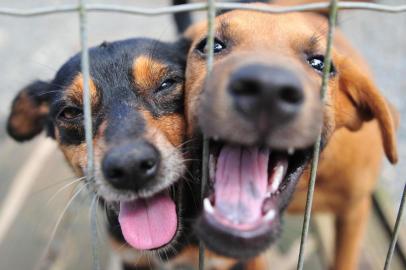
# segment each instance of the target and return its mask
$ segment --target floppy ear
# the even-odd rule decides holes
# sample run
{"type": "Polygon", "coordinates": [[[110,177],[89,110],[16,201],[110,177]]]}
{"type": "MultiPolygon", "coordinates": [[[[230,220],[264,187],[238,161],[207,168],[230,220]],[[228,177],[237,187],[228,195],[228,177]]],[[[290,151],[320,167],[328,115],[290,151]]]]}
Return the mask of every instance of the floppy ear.
{"type": "Polygon", "coordinates": [[[188,38],[183,36],[174,42],[174,45],[177,52],[181,53],[184,57],[184,58],[186,62],[188,52],[192,43],[192,41],[188,38]]]}
{"type": "Polygon", "coordinates": [[[7,124],[7,128],[8,134],[16,140],[21,142],[31,139],[42,131],[44,128],[49,110],[49,106],[47,102],[47,95],[50,85],[49,83],[41,81],[35,81],[22,89],[14,99],[12,105],[7,124]]]}
{"type": "Polygon", "coordinates": [[[382,137],[384,150],[388,159],[392,164],[396,163],[398,159],[396,137],[396,130],[399,120],[398,114],[392,105],[389,104],[386,99],[382,96],[372,80],[365,74],[351,61],[346,61],[345,65],[339,72],[339,85],[340,89],[348,98],[347,102],[341,99],[340,105],[346,108],[341,117],[341,124],[352,130],[356,130],[360,128],[363,122],[376,119],[378,122],[382,137]],[[345,102],[350,103],[349,106],[343,106],[345,102]]]}

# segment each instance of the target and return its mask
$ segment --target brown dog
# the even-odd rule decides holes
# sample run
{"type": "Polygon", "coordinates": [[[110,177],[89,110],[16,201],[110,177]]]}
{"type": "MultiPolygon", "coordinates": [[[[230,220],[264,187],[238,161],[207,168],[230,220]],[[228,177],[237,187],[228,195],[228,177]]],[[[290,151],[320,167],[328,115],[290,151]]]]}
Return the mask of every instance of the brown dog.
{"type": "MultiPolygon", "coordinates": [[[[207,22],[196,24],[186,32],[185,37],[191,41],[186,70],[186,113],[189,137],[198,136],[201,132],[211,138],[210,161],[210,184],[202,215],[198,222],[197,232],[208,247],[217,253],[243,260],[254,258],[269,247],[281,231],[280,218],[285,208],[289,207],[290,212],[303,212],[305,204],[309,174],[309,162],[319,129],[322,128],[322,151],[318,173],[313,207],[315,211],[329,211],[336,215],[336,252],[334,269],[348,270],[357,268],[360,245],[370,209],[371,194],[378,179],[383,152],[392,164],[397,162],[395,128],[397,115],[377,89],[366,64],[348,43],[341,32],[336,31],[327,103],[323,108],[320,98],[321,77],[324,64],[327,24],[326,17],[315,13],[294,13],[275,15],[251,11],[232,11],[216,17],[215,26],[214,66],[210,78],[206,75],[207,35],[207,22]]],[[[297,3],[301,1],[279,1],[278,4],[297,3]]],[[[258,264],[250,269],[268,269],[266,265],[262,267],[258,264]]]]}

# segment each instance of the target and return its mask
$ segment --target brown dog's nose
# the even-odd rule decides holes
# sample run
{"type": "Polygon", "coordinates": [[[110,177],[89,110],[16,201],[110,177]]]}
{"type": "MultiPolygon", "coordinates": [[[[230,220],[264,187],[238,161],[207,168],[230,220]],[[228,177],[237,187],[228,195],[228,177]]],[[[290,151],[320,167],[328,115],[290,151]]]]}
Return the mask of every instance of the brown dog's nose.
{"type": "Polygon", "coordinates": [[[160,155],[157,149],[149,143],[145,141],[137,141],[139,142],[123,144],[112,149],[106,154],[102,162],[102,168],[104,176],[109,183],[118,189],[124,189],[136,191],[145,187],[147,183],[155,177],[158,171],[160,160],[160,155]]]}
{"type": "Polygon", "coordinates": [[[300,81],[293,72],[283,68],[263,65],[259,64],[255,64],[241,67],[232,74],[230,79],[229,88],[234,104],[236,110],[252,121],[259,121],[269,127],[283,123],[295,117],[300,109],[304,99],[304,92],[300,81]]]}

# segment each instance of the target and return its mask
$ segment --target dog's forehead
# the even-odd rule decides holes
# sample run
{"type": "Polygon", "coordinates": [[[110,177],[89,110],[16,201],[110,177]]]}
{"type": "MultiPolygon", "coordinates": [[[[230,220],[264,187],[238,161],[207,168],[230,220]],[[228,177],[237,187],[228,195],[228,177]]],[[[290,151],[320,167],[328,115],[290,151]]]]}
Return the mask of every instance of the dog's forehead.
{"type": "Polygon", "coordinates": [[[251,45],[255,43],[263,44],[269,46],[295,46],[296,44],[308,42],[311,37],[315,36],[322,37],[325,24],[325,20],[320,20],[319,15],[297,13],[279,14],[272,14],[260,12],[237,10],[224,14],[218,18],[217,27],[219,32],[229,38],[241,43],[248,43],[251,45]]]}
{"type": "MultiPolygon", "coordinates": [[[[89,50],[91,85],[92,90],[100,92],[114,92],[118,89],[133,89],[141,91],[158,83],[169,70],[174,70],[182,73],[183,65],[183,59],[178,51],[171,44],[149,39],[132,39],[123,41],[109,43],[105,42],[100,45],[89,50]]],[[[81,71],[81,55],[77,54],[66,62],[58,72],[53,82],[54,85],[66,92],[75,92],[73,95],[79,98],[83,89],[83,77],[81,71]]]]}

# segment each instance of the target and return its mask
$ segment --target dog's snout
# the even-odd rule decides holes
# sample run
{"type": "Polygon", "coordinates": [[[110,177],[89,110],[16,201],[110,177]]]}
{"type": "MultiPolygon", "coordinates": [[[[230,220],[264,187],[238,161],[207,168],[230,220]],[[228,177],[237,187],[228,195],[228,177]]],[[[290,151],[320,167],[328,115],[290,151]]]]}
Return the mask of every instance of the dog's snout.
{"type": "Polygon", "coordinates": [[[151,144],[141,140],[140,142],[123,144],[113,148],[107,153],[103,160],[102,167],[104,175],[107,181],[117,189],[126,189],[136,191],[141,189],[146,186],[148,182],[154,178],[158,172],[160,161],[160,155],[157,149],[151,144]]]}
{"type": "Polygon", "coordinates": [[[231,95],[234,103],[235,109],[247,117],[256,120],[260,117],[270,124],[278,124],[278,122],[284,122],[294,117],[300,109],[304,99],[304,92],[300,81],[293,72],[283,68],[257,64],[245,66],[240,68],[231,75],[229,89],[231,95]]]}

